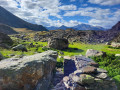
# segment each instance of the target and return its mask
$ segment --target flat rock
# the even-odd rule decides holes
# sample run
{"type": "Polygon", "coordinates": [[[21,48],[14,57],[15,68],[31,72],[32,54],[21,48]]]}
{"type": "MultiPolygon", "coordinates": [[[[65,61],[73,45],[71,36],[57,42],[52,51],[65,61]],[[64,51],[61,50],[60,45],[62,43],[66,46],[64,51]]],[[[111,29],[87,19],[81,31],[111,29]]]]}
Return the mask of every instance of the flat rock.
{"type": "Polygon", "coordinates": [[[100,73],[107,73],[107,71],[103,69],[99,68],[97,68],[97,72],[100,73]]]}
{"type": "Polygon", "coordinates": [[[108,77],[106,73],[100,73],[96,75],[97,78],[106,79],[108,77]]]}
{"type": "Polygon", "coordinates": [[[82,68],[82,72],[87,74],[96,73],[97,69],[96,67],[91,66],[87,66],[82,68]]]}

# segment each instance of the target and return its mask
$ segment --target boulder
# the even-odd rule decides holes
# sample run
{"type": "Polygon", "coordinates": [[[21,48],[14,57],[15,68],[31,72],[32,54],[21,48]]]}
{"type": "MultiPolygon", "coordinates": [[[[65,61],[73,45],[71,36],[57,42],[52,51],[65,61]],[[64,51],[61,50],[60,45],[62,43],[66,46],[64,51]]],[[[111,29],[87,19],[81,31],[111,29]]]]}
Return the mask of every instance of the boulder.
{"type": "Polygon", "coordinates": [[[86,53],[86,57],[99,56],[103,56],[107,53],[101,51],[90,49],[88,49],[86,53]]]}
{"type": "Polygon", "coordinates": [[[120,43],[112,42],[111,45],[112,47],[116,48],[120,48],[120,43]]]}
{"type": "Polygon", "coordinates": [[[48,47],[51,48],[62,50],[63,49],[67,49],[69,44],[68,40],[63,38],[49,38],[48,41],[48,47]]]}
{"type": "Polygon", "coordinates": [[[22,51],[26,51],[27,53],[27,49],[24,45],[20,44],[12,48],[12,50],[17,51],[21,50],[22,51]]]}
{"type": "Polygon", "coordinates": [[[7,44],[8,45],[12,45],[13,43],[12,39],[6,34],[0,32],[0,45],[7,44]]]}
{"type": "Polygon", "coordinates": [[[15,59],[11,58],[0,61],[0,90],[48,90],[49,85],[50,85],[53,73],[54,68],[55,70],[57,56],[57,52],[55,51],[47,51],[42,53],[41,53],[30,56],[26,56],[24,57],[19,59],[15,59]]]}

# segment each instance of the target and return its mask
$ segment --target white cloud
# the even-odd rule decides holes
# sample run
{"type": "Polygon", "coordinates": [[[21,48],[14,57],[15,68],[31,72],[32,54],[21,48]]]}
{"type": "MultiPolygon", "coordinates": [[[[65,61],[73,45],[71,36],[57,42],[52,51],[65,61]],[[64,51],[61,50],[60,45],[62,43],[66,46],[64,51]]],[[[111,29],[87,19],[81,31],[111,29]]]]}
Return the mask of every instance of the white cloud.
{"type": "Polygon", "coordinates": [[[89,0],[88,2],[95,4],[106,5],[111,5],[109,6],[113,5],[117,5],[120,4],[120,0],[89,0]]]}
{"type": "Polygon", "coordinates": [[[120,15],[120,9],[115,9],[117,10],[113,12],[112,13],[110,9],[104,9],[98,8],[89,7],[85,8],[79,8],[79,10],[77,11],[70,11],[72,12],[68,11],[63,15],[66,16],[77,16],[75,15],[82,16],[86,16],[92,18],[88,21],[89,23],[90,24],[96,26],[101,26],[107,28],[111,28],[111,26],[112,26],[119,21],[120,15]]]}
{"type": "Polygon", "coordinates": [[[68,5],[60,6],[59,9],[64,10],[76,10],[78,8],[76,6],[71,4],[72,5],[68,5]]]}

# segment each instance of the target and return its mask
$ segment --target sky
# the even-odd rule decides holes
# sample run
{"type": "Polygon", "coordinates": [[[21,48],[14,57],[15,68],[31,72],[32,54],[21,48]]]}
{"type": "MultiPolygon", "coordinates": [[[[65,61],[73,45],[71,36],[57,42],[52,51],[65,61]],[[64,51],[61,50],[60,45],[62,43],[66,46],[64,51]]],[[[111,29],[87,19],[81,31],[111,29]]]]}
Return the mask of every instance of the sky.
{"type": "Polygon", "coordinates": [[[15,15],[31,23],[36,24],[42,25],[46,27],[53,26],[60,27],[58,26],[64,25],[70,27],[72,27],[83,23],[95,26],[100,26],[106,28],[110,28],[114,25],[119,21],[120,21],[120,0],[0,0],[0,5],[15,15]]]}

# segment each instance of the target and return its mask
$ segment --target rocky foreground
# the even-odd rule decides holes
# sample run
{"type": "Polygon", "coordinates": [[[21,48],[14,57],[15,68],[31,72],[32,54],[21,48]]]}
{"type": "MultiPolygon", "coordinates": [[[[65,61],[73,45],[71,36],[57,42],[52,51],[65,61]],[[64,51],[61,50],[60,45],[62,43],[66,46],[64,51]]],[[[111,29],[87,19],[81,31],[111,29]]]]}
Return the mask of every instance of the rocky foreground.
{"type": "MultiPolygon", "coordinates": [[[[36,54],[31,56],[27,56],[20,58],[11,58],[0,61],[0,90],[117,90],[117,87],[114,81],[107,75],[107,71],[100,68],[98,67],[100,66],[91,59],[87,58],[84,56],[65,57],[64,58],[64,76],[62,73],[56,72],[55,78],[54,75],[54,71],[56,67],[58,53],[56,51],[52,51],[50,50],[45,52],[36,54]]],[[[91,55],[99,55],[97,54],[102,52],[95,52],[95,53],[91,55]]]]}
{"type": "Polygon", "coordinates": [[[13,58],[7,59],[0,61],[0,90],[48,90],[48,88],[51,82],[53,74],[53,70],[55,69],[57,54],[57,52],[55,51],[49,51],[42,53],[33,55],[31,56],[26,56],[22,58],[18,59],[17,58],[13,58]]]}

